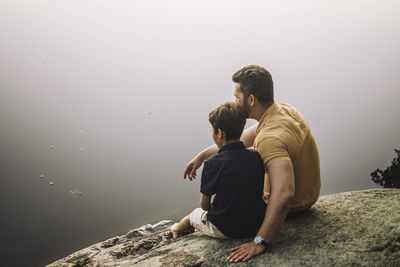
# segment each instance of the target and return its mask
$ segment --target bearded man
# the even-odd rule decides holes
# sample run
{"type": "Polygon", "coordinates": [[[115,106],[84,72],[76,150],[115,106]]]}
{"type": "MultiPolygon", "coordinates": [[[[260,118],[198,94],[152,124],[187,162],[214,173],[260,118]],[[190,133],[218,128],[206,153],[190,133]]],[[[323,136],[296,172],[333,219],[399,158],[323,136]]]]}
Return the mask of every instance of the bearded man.
{"type": "MultiPolygon", "coordinates": [[[[256,119],[259,123],[246,129],[241,136],[241,141],[248,147],[254,147],[263,159],[265,170],[263,198],[267,204],[263,222],[254,240],[231,249],[232,253],[228,257],[229,262],[247,261],[256,255],[261,254],[268,246],[274,235],[282,224],[289,212],[297,212],[309,209],[318,199],[321,185],[319,155],[317,146],[313,135],[305,118],[298,110],[287,104],[274,102],[273,83],[271,74],[261,66],[251,65],[243,68],[234,73],[232,79],[235,84],[234,93],[237,102],[245,110],[247,118],[256,119]]],[[[196,170],[202,165],[203,161],[219,152],[217,146],[213,145],[203,150],[187,164],[184,173],[184,178],[188,177],[190,181],[196,177],[196,170]]]]}

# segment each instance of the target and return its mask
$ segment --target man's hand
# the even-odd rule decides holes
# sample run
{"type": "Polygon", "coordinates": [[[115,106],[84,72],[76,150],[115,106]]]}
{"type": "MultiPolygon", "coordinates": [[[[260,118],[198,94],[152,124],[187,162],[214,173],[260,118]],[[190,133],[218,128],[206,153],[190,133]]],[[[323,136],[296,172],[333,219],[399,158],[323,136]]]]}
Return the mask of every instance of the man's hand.
{"type": "Polygon", "coordinates": [[[196,170],[200,167],[203,162],[204,161],[198,158],[200,157],[197,156],[191,160],[187,165],[185,169],[183,179],[187,178],[185,177],[187,176],[190,181],[193,179],[195,179],[197,175],[196,172],[196,170]]]}
{"type": "Polygon", "coordinates": [[[232,253],[228,256],[227,261],[232,262],[246,261],[257,255],[261,254],[265,249],[265,247],[261,245],[257,245],[253,242],[255,241],[250,241],[239,246],[231,249],[232,253]]]}

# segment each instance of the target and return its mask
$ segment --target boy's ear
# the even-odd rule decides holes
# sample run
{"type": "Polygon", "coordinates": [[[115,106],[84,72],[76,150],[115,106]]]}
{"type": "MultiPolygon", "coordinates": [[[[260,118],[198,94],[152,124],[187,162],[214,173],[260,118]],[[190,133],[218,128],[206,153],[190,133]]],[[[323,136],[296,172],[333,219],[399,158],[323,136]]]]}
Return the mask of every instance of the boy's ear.
{"type": "Polygon", "coordinates": [[[223,133],[221,129],[218,129],[217,136],[220,138],[222,138],[222,135],[223,133]]]}

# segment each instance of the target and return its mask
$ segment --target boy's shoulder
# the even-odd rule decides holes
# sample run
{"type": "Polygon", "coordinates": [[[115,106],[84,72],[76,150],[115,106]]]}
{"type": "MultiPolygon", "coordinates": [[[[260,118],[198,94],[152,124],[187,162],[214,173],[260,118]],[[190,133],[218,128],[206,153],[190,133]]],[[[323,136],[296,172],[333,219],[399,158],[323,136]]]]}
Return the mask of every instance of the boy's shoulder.
{"type": "Polygon", "coordinates": [[[243,154],[243,157],[251,161],[263,162],[263,161],[260,154],[254,149],[252,148],[246,148],[246,153],[243,154]]]}
{"type": "Polygon", "coordinates": [[[219,164],[229,161],[233,159],[240,160],[261,160],[261,156],[260,155],[256,150],[252,148],[248,149],[249,148],[242,148],[244,149],[229,151],[225,151],[222,153],[218,153],[207,159],[204,163],[208,165],[212,165],[219,164]]]}
{"type": "Polygon", "coordinates": [[[261,157],[259,153],[253,148],[246,148],[246,150],[248,154],[252,154],[257,157],[261,157]]]}

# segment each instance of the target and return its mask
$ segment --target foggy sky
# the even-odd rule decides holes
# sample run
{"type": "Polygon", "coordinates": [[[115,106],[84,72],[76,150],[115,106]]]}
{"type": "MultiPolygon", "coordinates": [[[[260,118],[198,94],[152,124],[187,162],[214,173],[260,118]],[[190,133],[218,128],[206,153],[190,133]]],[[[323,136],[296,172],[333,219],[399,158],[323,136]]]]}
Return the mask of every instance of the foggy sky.
{"type": "MultiPolygon", "coordinates": [[[[1,227],[8,229],[6,239],[25,239],[33,243],[48,232],[48,243],[65,241],[64,245],[49,252],[54,259],[106,237],[180,208],[185,209],[198,203],[199,181],[191,182],[182,179],[183,170],[188,161],[212,142],[208,113],[220,103],[234,100],[232,74],[241,67],[251,64],[261,65],[271,72],[275,87],[275,101],[289,103],[305,115],[315,136],[320,152],[322,183],[321,194],[325,194],[376,187],[369,174],[377,168],[386,168],[394,156],[393,148],[400,148],[400,126],[397,116],[400,112],[400,77],[399,72],[400,22],[398,1],[146,1],[19,1],[3,0],[0,4],[0,177],[1,211],[6,219],[1,227]],[[74,189],[82,190],[83,197],[73,196],[67,192],[74,189]],[[55,234],[61,232],[75,237],[68,241],[55,234]]],[[[19,246],[16,242],[7,249],[14,252],[19,246]]]]}

